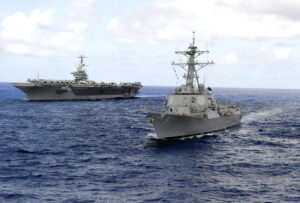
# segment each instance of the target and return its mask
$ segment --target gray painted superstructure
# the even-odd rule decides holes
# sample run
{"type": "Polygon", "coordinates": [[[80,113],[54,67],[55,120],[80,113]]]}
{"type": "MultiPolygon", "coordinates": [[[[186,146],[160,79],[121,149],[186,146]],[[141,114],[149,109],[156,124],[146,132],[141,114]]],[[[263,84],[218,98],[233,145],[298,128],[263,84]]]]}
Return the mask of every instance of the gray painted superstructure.
{"type": "Polygon", "coordinates": [[[29,80],[25,83],[11,83],[14,87],[18,88],[24,92],[27,96],[27,100],[32,101],[64,100],[97,100],[102,99],[125,98],[130,98],[135,97],[141,87],[142,87],[140,82],[132,83],[121,83],[118,85],[114,83],[97,82],[88,80],[88,76],[83,68],[85,65],[83,61],[84,56],[80,56],[80,63],[76,71],[72,73],[75,79],[73,80],[49,80],[39,79],[29,80]]]}
{"type": "Polygon", "coordinates": [[[193,37],[193,41],[189,46],[187,51],[177,51],[174,53],[185,55],[188,59],[186,63],[177,63],[173,62],[172,65],[177,65],[187,71],[187,75],[183,75],[186,80],[186,84],[178,87],[173,91],[173,93],[167,96],[167,101],[165,105],[166,112],[148,112],[149,121],[152,122],[157,133],[157,139],[163,139],[195,135],[222,130],[239,124],[242,117],[242,115],[239,109],[235,107],[222,105],[218,105],[212,93],[211,87],[205,88],[204,84],[200,84],[199,81],[198,71],[208,65],[214,63],[213,61],[201,62],[197,61],[196,58],[203,54],[209,53],[209,51],[202,51],[197,48],[195,44],[195,37],[193,37]],[[195,66],[199,66],[198,70],[195,66]],[[194,85],[195,80],[197,85],[194,85]]]}

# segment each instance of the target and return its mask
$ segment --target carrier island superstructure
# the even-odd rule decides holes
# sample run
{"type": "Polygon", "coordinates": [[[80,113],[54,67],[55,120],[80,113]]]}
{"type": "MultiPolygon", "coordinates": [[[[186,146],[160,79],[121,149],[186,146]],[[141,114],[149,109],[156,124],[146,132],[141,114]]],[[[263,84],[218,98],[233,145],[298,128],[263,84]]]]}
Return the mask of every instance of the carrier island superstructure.
{"type": "Polygon", "coordinates": [[[78,67],[76,71],[71,73],[74,77],[74,80],[57,80],[35,79],[28,79],[27,82],[21,83],[11,83],[11,85],[23,91],[27,96],[27,100],[32,101],[38,101],[61,100],[99,100],[103,99],[124,98],[131,98],[135,97],[139,90],[142,86],[140,82],[130,83],[122,83],[118,84],[110,82],[97,82],[88,80],[88,76],[84,68],[84,61],[85,55],[79,56],[80,62],[78,67]]]}
{"type": "Polygon", "coordinates": [[[178,87],[174,90],[172,94],[168,95],[165,104],[165,112],[148,112],[149,121],[153,124],[157,134],[157,139],[163,139],[186,136],[197,135],[221,130],[238,125],[242,117],[242,115],[239,108],[225,105],[218,105],[212,93],[212,88],[205,88],[204,84],[199,83],[198,71],[206,66],[215,63],[212,61],[200,62],[196,59],[201,55],[210,53],[207,50],[203,51],[199,50],[195,44],[195,34],[193,31],[193,40],[192,42],[186,51],[176,51],[175,54],[181,54],[187,57],[187,63],[177,63],[173,62],[172,65],[176,65],[188,72],[183,76],[186,80],[185,84],[178,87]]]}

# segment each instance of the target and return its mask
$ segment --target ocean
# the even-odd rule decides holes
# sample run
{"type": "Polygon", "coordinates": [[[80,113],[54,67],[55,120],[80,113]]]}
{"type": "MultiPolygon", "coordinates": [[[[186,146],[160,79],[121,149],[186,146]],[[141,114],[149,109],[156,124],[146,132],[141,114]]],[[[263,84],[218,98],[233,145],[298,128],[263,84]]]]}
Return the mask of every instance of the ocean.
{"type": "Polygon", "coordinates": [[[163,111],[164,97],[172,91],[173,87],[143,87],[136,99],[92,101],[27,102],[22,92],[6,83],[0,83],[0,202],[300,202],[300,90],[241,89],[213,88],[213,92],[219,104],[226,104],[240,107],[244,116],[240,125],[225,131],[212,133],[205,135],[169,140],[156,140],[154,128],[145,115],[147,111],[163,111]]]}

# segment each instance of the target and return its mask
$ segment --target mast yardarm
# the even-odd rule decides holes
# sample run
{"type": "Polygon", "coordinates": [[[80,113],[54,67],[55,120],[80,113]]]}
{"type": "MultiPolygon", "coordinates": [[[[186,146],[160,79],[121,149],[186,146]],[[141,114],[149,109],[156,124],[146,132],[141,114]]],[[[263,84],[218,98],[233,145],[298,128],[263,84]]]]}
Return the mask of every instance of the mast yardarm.
{"type": "Polygon", "coordinates": [[[78,71],[82,71],[84,69],[82,69],[85,65],[83,62],[84,58],[86,58],[86,56],[82,55],[81,54],[78,58],[80,59],[80,63],[77,69],[78,71]]]}
{"type": "Polygon", "coordinates": [[[75,80],[76,82],[81,81],[86,81],[88,80],[88,76],[84,70],[83,71],[83,67],[85,66],[84,62],[83,64],[84,58],[87,58],[83,55],[80,55],[78,58],[80,59],[80,63],[78,67],[77,66],[77,71],[73,72],[72,73],[75,78],[75,80]]]}
{"type": "Polygon", "coordinates": [[[187,57],[187,62],[185,63],[177,63],[173,62],[172,65],[176,65],[180,67],[184,70],[187,71],[186,82],[186,86],[192,88],[194,87],[193,83],[195,78],[199,89],[199,80],[198,71],[210,64],[214,64],[214,62],[213,61],[201,62],[197,61],[199,60],[195,60],[202,54],[207,54],[210,52],[207,50],[199,50],[195,44],[195,32],[193,32],[193,35],[192,42],[188,48],[188,50],[186,51],[175,51],[175,54],[181,54],[187,57]],[[197,68],[196,70],[196,66],[199,66],[198,70],[197,68]],[[188,66],[187,70],[186,67],[186,66],[188,66]]]}

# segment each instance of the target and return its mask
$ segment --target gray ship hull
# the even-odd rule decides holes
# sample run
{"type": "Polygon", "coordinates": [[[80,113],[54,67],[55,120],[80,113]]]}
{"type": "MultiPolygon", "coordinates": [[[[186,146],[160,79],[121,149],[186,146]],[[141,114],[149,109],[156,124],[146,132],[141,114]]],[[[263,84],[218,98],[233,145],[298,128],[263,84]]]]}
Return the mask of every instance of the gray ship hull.
{"type": "Polygon", "coordinates": [[[147,115],[151,120],[157,133],[157,139],[165,139],[179,137],[189,136],[194,135],[198,135],[211,132],[218,131],[235,126],[239,124],[242,116],[241,114],[233,114],[229,116],[224,117],[212,118],[212,119],[196,117],[180,115],[172,114],[168,114],[156,112],[148,112],[147,115]]]}
{"type": "Polygon", "coordinates": [[[139,88],[137,87],[127,86],[123,87],[119,86],[106,86],[102,87],[89,85],[74,85],[70,86],[60,85],[39,85],[28,83],[12,83],[13,86],[23,91],[27,96],[27,100],[32,101],[44,101],[67,100],[100,100],[105,99],[126,98],[130,98],[134,97],[138,92],[139,88]]]}

